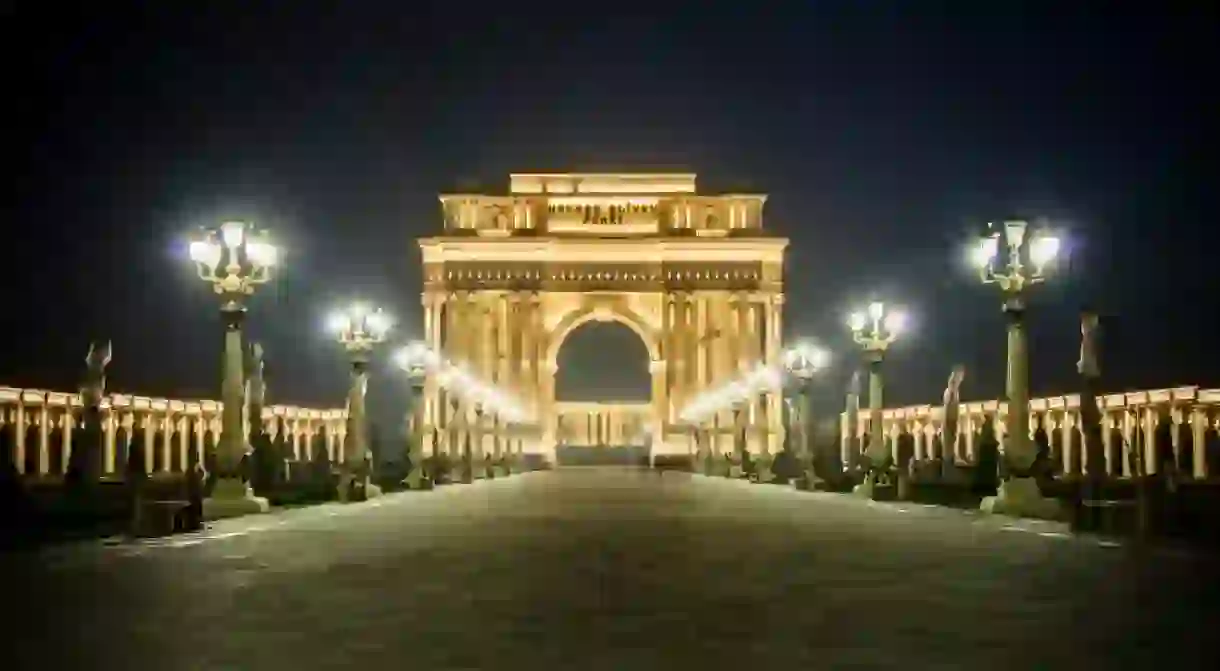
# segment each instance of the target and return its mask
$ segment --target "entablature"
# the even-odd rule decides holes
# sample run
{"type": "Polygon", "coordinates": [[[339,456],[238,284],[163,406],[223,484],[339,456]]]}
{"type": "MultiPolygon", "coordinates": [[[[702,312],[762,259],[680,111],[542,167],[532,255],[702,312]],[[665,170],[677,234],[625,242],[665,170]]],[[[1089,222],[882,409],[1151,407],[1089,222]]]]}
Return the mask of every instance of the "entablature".
{"type": "Polygon", "coordinates": [[[784,251],[788,243],[788,239],[765,237],[704,239],[697,238],[675,239],[671,238],[588,240],[555,237],[524,239],[515,238],[491,240],[448,236],[421,239],[419,243],[425,265],[456,262],[503,263],[527,262],[618,263],[737,262],[743,261],[782,264],[784,251]]]}
{"type": "Polygon", "coordinates": [[[707,291],[782,291],[782,278],[761,262],[700,262],[624,263],[570,262],[559,260],[552,262],[520,262],[498,263],[476,262],[450,262],[425,266],[425,289],[431,291],[526,291],[530,290],[568,292],[615,291],[638,292],[707,291]]]}

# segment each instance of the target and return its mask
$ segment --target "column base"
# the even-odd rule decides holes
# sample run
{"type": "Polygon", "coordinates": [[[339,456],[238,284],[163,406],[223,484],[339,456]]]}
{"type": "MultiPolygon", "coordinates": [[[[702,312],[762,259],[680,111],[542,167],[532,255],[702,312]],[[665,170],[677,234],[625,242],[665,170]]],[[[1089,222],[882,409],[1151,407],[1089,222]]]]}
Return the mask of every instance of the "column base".
{"type": "Polygon", "coordinates": [[[226,478],[217,480],[211,496],[202,501],[203,518],[208,521],[269,512],[270,505],[266,498],[255,496],[252,489],[239,478],[226,478]]]}
{"type": "Polygon", "coordinates": [[[1021,478],[1013,477],[1001,482],[996,496],[984,498],[979,508],[983,513],[1050,520],[1061,520],[1064,516],[1063,507],[1058,500],[1046,497],[1042,494],[1036,479],[1031,477],[1021,478]]]}

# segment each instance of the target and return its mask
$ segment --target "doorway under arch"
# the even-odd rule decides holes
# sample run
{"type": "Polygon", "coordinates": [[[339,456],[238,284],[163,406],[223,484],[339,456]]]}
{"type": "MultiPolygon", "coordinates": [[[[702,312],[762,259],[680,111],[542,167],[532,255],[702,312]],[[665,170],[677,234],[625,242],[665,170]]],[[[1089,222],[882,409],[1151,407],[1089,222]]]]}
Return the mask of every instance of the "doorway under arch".
{"type": "Polygon", "coordinates": [[[555,367],[556,461],[559,466],[648,465],[650,451],[650,428],[653,423],[651,351],[638,329],[619,319],[587,319],[566,329],[555,349],[555,367]]]}

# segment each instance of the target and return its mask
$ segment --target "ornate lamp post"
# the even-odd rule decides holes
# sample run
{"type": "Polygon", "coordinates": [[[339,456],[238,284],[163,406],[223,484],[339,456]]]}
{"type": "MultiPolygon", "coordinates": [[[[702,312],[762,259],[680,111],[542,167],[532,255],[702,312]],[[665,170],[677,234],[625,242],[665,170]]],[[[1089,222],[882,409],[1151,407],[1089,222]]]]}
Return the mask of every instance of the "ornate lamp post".
{"type": "Polygon", "coordinates": [[[1004,253],[1001,259],[1000,231],[989,225],[989,230],[979,241],[973,253],[973,260],[979,271],[983,284],[998,284],[1003,296],[1003,310],[1008,318],[1007,332],[1008,340],[1006,391],[1008,406],[1003,452],[1008,477],[1001,483],[997,496],[984,499],[982,509],[986,512],[1037,517],[1058,517],[1058,506],[1055,500],[1043,497],[1036,480],[1031,473],[1037,453],[1030,436],[1029,425],[1028,352],[1025,326],[1026,294],[1031,286],[1045,280],[1044,270],[1059,254],[1060,240],[1041,231],[1028,236],[1026,221],[1013,220],[1003,223],[1004,253]]]}
{"type": "Polygon", "coordinates": [[[732,478],[742,478],[747,476],[746,469],[746,428],[743,416],[746,400],[737,397],[731,403],[731,412],[732,422],[731,426],[733,450],[727,477],[732,478]]]}
{"type": "Polygon", "coordinates": [[[815,467],[815,447],[812,443],[813,431],[810,404],[810,393],[812,381],[817,373],[829,364],[829,353],[807,341],[801,341],[784,352],[783,365],[796,383],[797,392],[796,423],[799,427],[795,453],[803,479],[796,483],[799,488],[813,489],[818,480],[815,467]]]}
{"type": "Polygon", "coordinates": [[[243,458],[248,450],[243,428],[244,387],[242,328],[247,309],[246,301],[258,285],[268,282],[278,261],[278,251],[265,233],[244,222],[225,222],[217,229],[204,231],[201,237],[190,243],[189,252],[201,279],[210,284],[221,300],[221,311],[225,332],[222,396],[222,430],[215,460],[215,471],[209,475],[216,480],[211,494],[203,503],[203,514],[206,520],[268,511],[267,499],[256,497],[242,472],[243,458]]]}
{"type": "Polygon", "coordinates": [[[370,482],[370,470],[367,440],[367,423],[365,403],[369,359],[375,346],[385,341],[392,324],[390,317],[380,310],[372,310],[362,304],[354,304],[345,311],[335,313],[330,320],[330,326],[347,352],[351,367],[351,379],[348,402],[348,428],[344,451],[344,463],[339,485],[339,497],[341,501],[361,500],[379,495],[381,490],[370,482]]]}
{"type": "Polygon", "coordinates": [[[882,366],[888,347],[897,339],[905,324],[905,315],[899,311],[889,311],[883,302],[872,302],[866,312],[856,312],[849,317],[849,324],[855,342],[861,346],[869,372],[869,443],[865,453],[868,463],[863,482],[854,489],[855,494],[872,498],[877,477],[886,466],[891,454],[885,443],[882,422],[883,396],[884,390],[882,366]]]}
{"type": "Polygon", "coordinates": [[[405,372],[411,389],[409,410],[412,428],[408,448],[409,472],[403,483],[409,490],[430,489],[432,484],[424,467],[423,440],[425,428],[424,403],[424,390],[429,366],[435,362],[435,354],[429,350],[425,343],[416,341],[411,343],[398,352],[395,358],[397,363],[405,372]]]}
{"type": "Polygon", "coordinates": [[[473,408],[475,416],[475,425],[473,431],[474,447],[472,451],[472,479],[480,479],[488,477],[490,473],[488,458],[484,443],[484,439],[486,434],[484,425],[485,409],[482,401],[476,401],[473,408]]]}

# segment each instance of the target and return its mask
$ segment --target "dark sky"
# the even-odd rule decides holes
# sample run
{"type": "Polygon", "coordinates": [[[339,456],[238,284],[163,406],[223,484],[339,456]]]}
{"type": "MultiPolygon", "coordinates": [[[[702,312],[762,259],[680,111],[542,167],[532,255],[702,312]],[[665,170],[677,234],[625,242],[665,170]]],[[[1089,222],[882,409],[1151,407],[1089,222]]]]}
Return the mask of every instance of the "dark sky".
{"type": "MultiPolygon", "coordinates": [[[[894,403],[936,402],[952,363],[968,365],[967,396],[994,398],[1001,389],[1004,339],[998,296],[962,268],[960,246],[977,223],[1016,214],[1048,218],[1069,232],[1070,262],[1033,299],[1034,393],[1072,389],[1077,309],[1088,302],[1107,314],[1107,387],[1117,388],[1220,383],[1214,338],[1204,328],[1217,311],[1212,215],[1204,148],[1216,142],[1216,16],[1205,9],[1113,14],[1113,3],[837,2],[649,4],[618,16],[595,4],[514,5],[519,11],[499,16],[472,3],[336,2],[115,2],[98,3],[10,2],[3,11],[8,122],[0,131],[10,172],[3,200],[8,274],[2,288],[7,315],[0,366],[4,383],[72,388],[90,336],[115,340],[114,388],[178,396],[214,396],[218,387],[219,322],[214,300],[182,257],[181,237],[198,225],[243,216],[273,228],[287,247],[287,272],[253,302],[251,330],[266,344],[275,400],[311,404],[340,402],[345,374],[338,349],[321,330],[323,314],[338,301],[356,295],[386,304],[410,332],[419,322],[419,258],[413,240],[441,227],[435,193],[453,188],[504,190],[509,171],[675,169],[699,172],[701,188],[767,191],[766,225],[791,238],[786,319],[789,333],[816,337],[839,355],[831,387],[836,398],[852,352],[841,322],[851,305],[874,295],[908,306],[915,330],[892,350],[889,392],[894,403]]],[[[631,368],[590,346],[586,370],[631,368]]],[[[402,390],[385,375],[379,395],[393,400],[402,390]]]]}

